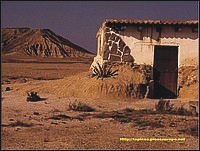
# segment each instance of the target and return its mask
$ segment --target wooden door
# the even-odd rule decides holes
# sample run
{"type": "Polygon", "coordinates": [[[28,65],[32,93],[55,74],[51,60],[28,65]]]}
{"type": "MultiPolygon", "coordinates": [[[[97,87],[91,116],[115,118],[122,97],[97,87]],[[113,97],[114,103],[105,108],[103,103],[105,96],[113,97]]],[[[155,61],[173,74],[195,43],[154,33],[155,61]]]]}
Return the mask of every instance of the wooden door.
{"type": "Polygon", "coordinates": [[[154,87],[154,98],[175,98],[177,95],[177,87],[178,69],[178,47],[176,46],[155,46],[154,53],[154,64],[153,69],[154,87]]]}

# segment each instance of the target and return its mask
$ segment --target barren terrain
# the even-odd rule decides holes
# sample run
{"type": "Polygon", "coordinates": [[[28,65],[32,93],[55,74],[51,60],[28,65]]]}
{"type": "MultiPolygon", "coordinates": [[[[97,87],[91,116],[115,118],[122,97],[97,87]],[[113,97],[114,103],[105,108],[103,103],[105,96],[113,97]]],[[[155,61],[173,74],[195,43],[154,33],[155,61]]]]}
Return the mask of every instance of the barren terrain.
{"type": "MultiPolygon", "coordinates": [[[[71,87],[73,88],[73,84],[80,80],[81,82],[79,75],[85,75],[88,71],[91,63],[90,61],[76,62],[63,61],[63,63],[52,63],[52,60],[47,62],[28,62],[7,62],[2,64],[2,76],[3,78],[2,85],[2,149],[198,149],[198,130],[197,125],[198,117],[193,115],[169,114],[160,113],[155,111],[155,105],[159,100],[145,99],[129,99],[117,97],[108,99],[99,97],[94,98],[78,95],[68,95],[71,87]],[[160,142],[154,141],[150,142],[120,141],[122,137],[133,138],[186,138],[186,141],[164,141],[160,142]],[[74,102],[80,102],[86,104],[94,110],[90,112],[70,110],[70,104],[74,102]],[[33,91],[37,91],[43,100],[36,102],[26,102],[27,95],[25,91],[33,91]],[[5,91],[8,86],[12,90],[5,91]],[[71,85],[66,85],[72,79],[71,85]],[[72,77],[79,77],[75,79],[72,77]]],[[[188,99],[179,98],[171,101],[177,105],[184,105],[193,104],[197,107],[197,98],[188,97],[188,99]]],[[[76,88],[82,91],[87,83],[83,84],[76,88]]],[[[195,84],[190,82],[187,88],[191,85],[197,87],[195,84]]]]}
{"type": "Polygon", "coordinates": [[[20,56],[38,56],[42,57],[63,58],[68,58],[72,57],[79,58],[85,58],[92,57],[93,55],[94,54],[85,49],[73,43],[67,39],[58,35],[49,29],[42,29],[20,28],[3,28],[2,30],[1,28],[2,38],[1,45],[2,49],[2,53],[7,56],[11,56],[15,55],[20,56]]]}

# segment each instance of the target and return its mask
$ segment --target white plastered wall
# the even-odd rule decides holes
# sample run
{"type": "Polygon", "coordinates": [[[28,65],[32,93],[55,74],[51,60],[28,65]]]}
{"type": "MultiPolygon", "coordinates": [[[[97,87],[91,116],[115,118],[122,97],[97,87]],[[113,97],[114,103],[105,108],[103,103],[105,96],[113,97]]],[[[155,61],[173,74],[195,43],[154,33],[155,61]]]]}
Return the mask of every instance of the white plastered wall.
{"type": "Polygon", "coordinates": [[[141,34],[138,30],[137,32],[137,27],[132,26],[128,27],[127,27],[125,31],[121,32],[120,33],[121,37],[129,48],[131,49],[131,54],[134,58],[135,59],[135,63],[142,64],[148,64],[153,65],[153,61],[154,47],[156,45],[164,45],[179,46],[179,66],[186,65],[190,65],[197,64],[198,60],[198,36],[197,32],[192,32],[192,28],[190,27],[183,27],[181,31],[179,32],[175,32],[174,27],[170,26],[164,26],[162,27],[161,38],[160,42],[156,41],[158,37],[159,32],[156,32],[156,28],[151,29],[151,27],[145,28],[142,34],[143,38],[142,40],[141,38],[141,34]],[[151,32],[152,34],[152,41],[151,38],[151,32]]]}

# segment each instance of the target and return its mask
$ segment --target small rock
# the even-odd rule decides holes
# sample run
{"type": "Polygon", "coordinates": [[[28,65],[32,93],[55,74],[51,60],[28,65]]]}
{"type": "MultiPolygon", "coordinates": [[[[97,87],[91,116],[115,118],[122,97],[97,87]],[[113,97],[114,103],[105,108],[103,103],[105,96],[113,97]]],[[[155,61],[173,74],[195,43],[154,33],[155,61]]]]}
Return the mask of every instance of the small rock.
{"type": "Polygon", "coordinates": [[[32,114],[36,115],[40,115],[39,112],[35,112],[32,114]]]}
{"type": "Polygon", "coordinates": [[[145,130],[147,128],[142,127],[144,128],[138,128],[138,130],[145,130]]]}
{"type": "Polygon", "coordinates": [[[57,125],[59,123],[55,122],[51,122],[51,124],[53,124],[57,125]]]}
{"type": "Polygon", "coordinates": [[[14,119],[12,118],[10,118],[9,121],[14,121],[14,119]]]}
{"type": "Polygon", "coordinates": [[[19,127],[17,127],[16,130],[17,131],[21,130],[21,128],[19,127]]]}
{"type": "Polygon", "coordinates": [[[6,87],[6,90],[4,91],[10,91],[12,89],[10,87],[6,87]]]}
{"type": "Polygon", "coordinates": [[[176,124],[175,123],[171,123],[170,122],[169,127],[176,127],[176,124]]]}

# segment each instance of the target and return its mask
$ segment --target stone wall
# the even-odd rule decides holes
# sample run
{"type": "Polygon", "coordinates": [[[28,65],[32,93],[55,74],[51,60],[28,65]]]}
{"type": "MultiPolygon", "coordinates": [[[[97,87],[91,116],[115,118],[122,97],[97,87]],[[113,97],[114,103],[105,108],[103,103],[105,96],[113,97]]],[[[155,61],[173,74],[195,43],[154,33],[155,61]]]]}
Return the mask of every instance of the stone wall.
{"type": "Polygon", "coordinates": [[[159,34],[157,30],[156,26],[144,26],[143,31],[138,31],[138,26],[128,25],[122,25],[121,27],[125,29],[116,31],[115,26],[109,26],[103,25],[99,31],[97,37],[100,39],[100,43],[98,43],[97,57],[93,60],[103,63],[108,61],[113,62],[133,62],[137,64],[144,64],[153,65],[154,57],[154,48],[156,45],[177,46],[178,48],[178,64],[180,68],[180,66],[195,65],[199,63],[197,58],[198,54],[198,32],[192,32],[192,26],[183,26],[180,31],[175,31],[175,27],[170,25],[162,25],[162,29],[159,34]]]}
{"type": "Polygon", "coordinates": [[[106,60],[110,62],[134,62],[134,58],[130,55],[131,51],[130,49],[117,33],[112,30],[111,28],[107,27],[105,27],[104,32],[104,39],[103,44],[104,44],[102,48],[102,54],[103,60],[106,60]]]}

